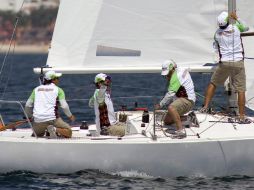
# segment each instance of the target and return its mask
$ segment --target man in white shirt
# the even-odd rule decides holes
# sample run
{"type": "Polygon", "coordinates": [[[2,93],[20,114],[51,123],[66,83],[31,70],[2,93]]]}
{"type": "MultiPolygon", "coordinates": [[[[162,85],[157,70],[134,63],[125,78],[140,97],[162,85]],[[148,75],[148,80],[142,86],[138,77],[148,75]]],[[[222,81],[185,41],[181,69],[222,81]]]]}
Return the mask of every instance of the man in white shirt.
{"type": "Polygon", "coordinates": [[[165,76],[168,81],[168,91],[160,102],[159,104],[155,105],[155,109],[159,109],[165,107],[167,108],[168,112],[164,120],[165,124],[169,123],[173,120],[176,125],[177,129],[176,133],[174,137],[177,138],[185,138],[186,134],[183,128],[180,116],[181,116],[190,111],[194,106],[196,99],[193,82],[191,77],[189,73],[186,69],[181,68],[177,68],[176,63],[172,60],[166,60],[162,65],[162,70],[161,75],[165,76]]]}
{"type": "Polygon", "coordinates": [[[242,123],[248,122],[244,116],[245,112],[245,99],[246,83],[246,79],[244,63],[244,51],[241,37],[240,33],[249,30],[240,20],[235,13],[231,13],[230,18],[235,19],[235,24],[229,24],[229,18],[227,12],[223,12],[218,16],[217,20],[219,28],[217,30],[214,37],[214,47],[219,54],[219,64],[216,69],[212,76],[211,81],[207,88],[205,96],[204,105],[200,112],[208,112],[208,107],[218,85],[223,85],[227,78],[230,77],[231,79],[233,88],[237,91],[238,95],[239,118],[239,122],[242,123]]]}
{"type": "Polygon", "coordinates": [[[94,84],[95,82],[96,89],[93,96],[90,98],[89,105],[90,107],[94,107],[95,114],[96,118],[95,119],[97,130],[101,135],[123,136],[124,136],[125,132],[125,129],[123,124],[118,122],[114,110],[113,103],[111,99],[111,77],[103,73],[100,73],[95,76],[94,84]]]}
{"type": "Polygon", "coordinates": [[[50,138],[56,138],[57,136],[61,137],[70,138],[72,135],[72,131],[68,123],[64,122],[59,115],[58,110],[59,103],[60,105],[66,115],[73,122],[75,118],[70,111],[67,103],[65,99],[65,93],[61,88],[57,86],[59,82],[59,77],[63,76],[61,73],[57,73],[54,71],[47,71],[44,76],[44,83],[41,85],[35,88],[26,103],[25,110],[28,116],[33,118],[33,127],[34,131],[38,137],[44,136],[46,129],[50,134],[50,138]]]}

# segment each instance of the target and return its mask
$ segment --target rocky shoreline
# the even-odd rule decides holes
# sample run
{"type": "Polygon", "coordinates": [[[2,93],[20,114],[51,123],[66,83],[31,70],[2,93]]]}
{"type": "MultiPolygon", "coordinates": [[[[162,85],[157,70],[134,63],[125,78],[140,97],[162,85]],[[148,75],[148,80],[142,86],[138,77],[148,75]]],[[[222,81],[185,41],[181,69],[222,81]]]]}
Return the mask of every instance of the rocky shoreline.
{"type": "MultiPolygon", "coordinates": [[[[13,50],[15,54],[47,54],[48,52],[48,50],[49,46],[47,45],[15,45],[15,47],[12,45],[10,49],[10,52],[13,52],[13,50]]],[[[0,53],[6,53],[8,51],[9,47],[9,45],[1,45],[0,48],[0,53]]]]}

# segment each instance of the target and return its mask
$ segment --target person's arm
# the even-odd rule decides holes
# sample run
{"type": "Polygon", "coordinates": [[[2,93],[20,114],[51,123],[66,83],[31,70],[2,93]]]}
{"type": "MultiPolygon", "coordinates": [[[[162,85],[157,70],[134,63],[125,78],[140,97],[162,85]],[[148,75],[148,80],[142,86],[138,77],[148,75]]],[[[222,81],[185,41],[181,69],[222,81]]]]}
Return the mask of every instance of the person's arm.
{"type": "Polygon", "coordinates": [[[69,106],[65,99],[65,96],[64,91],[60,88],[59,87],[58,93],[58,97],[60,105],[63,110],[63,111],[68,118],[72,121],[76,119],[75,118],[72,114],[69,108],[69,106]]]}
{"type": "Polygon", "coordinates": [[[35,92],[34,89],[27,101],[25,107],[25,112],[30,119],[33,115],[33,107],[35,96],[35,92]]]}
{"type": "Polygon", "coordinates": [[[89,99],[89,103],[88,104],[90,108],[93,108],[94,106],[94,95],[89,99]]]}
{"type": "Polygon", "coordinates": [[[159,104],[161,109],[162,108],[165,106],[169,106],[168,105],[173,102],[176,96],[175,97],[175,92],[171,91],[169,93],[168,91],[160,102],[159,104]]]}
{"type": "Polygon", "coordinates": [[[235,25],[236,25],[240,32],[245,32],[249,30],[249,27],[240,19],[238,17],[234,11],[233,13],[231,13],[230,17],[236,21],[235,25]]]}
{"type": "Polygon", "coordinates": [[[65,99],[60,99],[62,100],[59,100],[60,105],[63,110],[63,111],[67,117],[71,117],[72,115],[71,110],[70,112],[69,106],[66,101],[65,99]]]}
{"type": "Polygon", "coordinates": [[[28,118],[32,118],[33,114],[33,110],[32,107],[29,107],[25,106],[25,113],[26,113],[28,118]]]}
{"type": "Polygon", "coordinates": [[[216,53],[220,52],[219,51],[219,45],[217,40],[216,39],[216,34],[215,32],[214,37],[213,47],[216,53]]]}
{"type": "Polygon", "coordinates": [[[249,27],[244,24],[239,18],[237,21],[236,19],[236,24],[237,28],[241,31],[239,32],[245,32],[249,30],[249,27]]]}
{"type": "Polygon", "coordinates": [[[105,101],[105,95],[107,88],[107,86],[103,85],[101,85],[100,89],[95,93],[96,99],[99,105],[104,103],[105,101]]]}

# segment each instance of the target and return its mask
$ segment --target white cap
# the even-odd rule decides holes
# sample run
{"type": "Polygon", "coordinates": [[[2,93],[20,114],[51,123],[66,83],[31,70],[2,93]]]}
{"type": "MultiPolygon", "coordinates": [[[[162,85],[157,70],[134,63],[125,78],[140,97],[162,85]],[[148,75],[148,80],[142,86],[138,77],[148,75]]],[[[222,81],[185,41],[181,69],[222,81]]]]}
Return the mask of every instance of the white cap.
{"type": "Polygon", "coordinates": [[[221,13],[220,14],[217,18],[218,27],[219,26],[226,26],[228,22],[228,12],[224,11],[221,13]]]}
{"type": "Polygon", "coordinates": [[[105,80],[107,76],[107,75],[103,73],[100,73],[96,75],[94,81],[96,83],[103,81],[105,81],[105,80]]]}
{"type": "Polygon", "coordinates": [[[47,71],[44,76],[45,79],[48,80],[53,80],[54,79],[62,76],[62,73],[55,73],[57,72],[50,70],[52,71],[47,71]]]}
{"type": "Polygon", "coordinates": [[[162,63],[162,70],[161,75],[168,75],[169,71],[172,70],[172,69],[177,67],[176,62],[175,64],[174,60],[171,59],[169,60],[164,61],[163,65],[162,63]]]}

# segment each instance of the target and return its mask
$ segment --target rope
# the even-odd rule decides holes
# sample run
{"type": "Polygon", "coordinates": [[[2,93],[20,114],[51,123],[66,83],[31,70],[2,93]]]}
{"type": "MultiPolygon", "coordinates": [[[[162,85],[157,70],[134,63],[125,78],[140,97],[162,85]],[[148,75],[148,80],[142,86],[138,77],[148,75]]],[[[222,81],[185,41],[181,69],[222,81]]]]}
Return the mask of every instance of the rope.
{"type": "MultiPolygon", "coordinates": [[[[212,100],[211,103],[220,108],[223,110],[225,110],[227,109],[223,107],[218,104],[212,100]]],[[[199,97],[203,98],[203,99],[206,97],[197,92],[194,93],[199,97]]]]}

